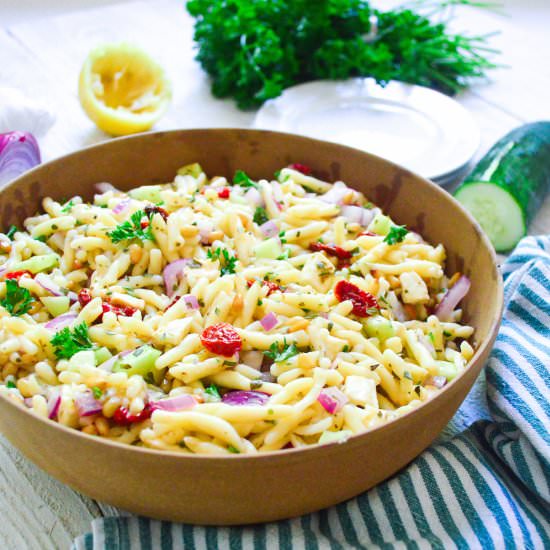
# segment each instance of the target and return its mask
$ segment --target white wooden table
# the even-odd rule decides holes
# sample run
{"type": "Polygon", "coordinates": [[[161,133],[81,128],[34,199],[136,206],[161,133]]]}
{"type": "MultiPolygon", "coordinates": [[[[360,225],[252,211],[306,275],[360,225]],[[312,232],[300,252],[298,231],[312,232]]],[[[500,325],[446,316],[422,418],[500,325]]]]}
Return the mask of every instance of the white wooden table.
{"type": "MultiPolygon", "coordinates": [[[[215,100],[209,93],[208,80],[193,60],[192,41],[192,21],[183,8],[184,0],[161,0],[114,4],[124,0],[0,0],[0,85],[16,86],[28,94],[38,96],[51,104],[57,113],[57,122],[41,142],[44,161],[107,138],[82,114],[77,97],[77,76],[83,60],[91,48],[102,42],[129,41],[142,45],[165,67],[173,83],[174,97],[170,110],[156,129],[249,126],[254,114],[239,112],[230,101],[215,100]],[[42,14],[58,14],[52,17],[40,18],[42,14]],[[86,11],[74,11],[78,7],[85,7],[86,11]]],[[[497,30],[501,33],[492,39],[492,45],[502,50],[501,62],[509,66],[492,72],[490,82],[480,84],[460,97],[459,101],[472,112],[482,130],[481,155],[500,137],[512,128],[525,122],[550,118],[550,77],[548,28],[550,24],[550,0],[503,0],[505,15],[468,8],[457,9],[456,29],[479,33],[497,30]]],[[[37,468],[0,436],[0,549],[67,549],[74,537],[89,530],[91,520],[99,516],[124,513],[107,505],[95,502],[59,483],[37,468]]],[[[532,233],[550,233],[550,201],[548,199],[530,229],[532,233]]]]}

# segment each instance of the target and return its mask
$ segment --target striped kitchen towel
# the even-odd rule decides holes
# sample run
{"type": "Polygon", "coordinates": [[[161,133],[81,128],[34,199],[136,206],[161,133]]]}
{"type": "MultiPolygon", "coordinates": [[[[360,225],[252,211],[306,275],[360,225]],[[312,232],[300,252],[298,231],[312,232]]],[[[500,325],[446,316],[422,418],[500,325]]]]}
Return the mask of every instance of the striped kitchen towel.
{"type": "Polygon", "coordinates": [[[73,550],[218,549],[265,549],[424,548],[520,548],[535,549],[550,548],[550,241],[550,237],[529,237],[524,239],[503,266],[505,282],[505,311],[502,327],[484,373],[441,438],[399,474],[356,498],[320,512],[290,520],[247,527],[203,527],[150,520],[142,517],[112,517],[94,520],[91,532],[75,539],[73,550]]]}

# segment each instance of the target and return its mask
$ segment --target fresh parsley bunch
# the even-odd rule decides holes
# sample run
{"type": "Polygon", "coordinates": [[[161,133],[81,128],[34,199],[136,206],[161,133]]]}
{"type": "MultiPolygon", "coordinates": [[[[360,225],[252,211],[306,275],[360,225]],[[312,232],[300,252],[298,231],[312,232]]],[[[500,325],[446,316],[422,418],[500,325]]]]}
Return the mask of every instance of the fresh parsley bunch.
{"type": "MultiPolygon", "coordinates": [[[[197,59],[212,79],[212,93],[218,97],[233,97],[241,109],[257,107],[268,99],[279,96],[286,87],[316,79],[343,79],[354,76],[370,76],[382,83],[398,80],[430,87],[452,94],[466,87],[471,78],[484,76],[486,70],[495,66],[486,57],[486,37],[456,35],[449,32],[446,23],[433,21],[427,15],[403,7],[388,11],[374,10],[366,0],[189,0],[186,8],[195,19],[194,38],[198,47],[197,59]],[[372,15],[377,18],[377,29],[374,33],[372,15]]],[[[455,4],[471,4],[473,0],[419,0],[412,5],[420,9],[432,10],[429,16],[455,4]]],[[[486,2],[475,2],[482,7],[486,2]]]]}

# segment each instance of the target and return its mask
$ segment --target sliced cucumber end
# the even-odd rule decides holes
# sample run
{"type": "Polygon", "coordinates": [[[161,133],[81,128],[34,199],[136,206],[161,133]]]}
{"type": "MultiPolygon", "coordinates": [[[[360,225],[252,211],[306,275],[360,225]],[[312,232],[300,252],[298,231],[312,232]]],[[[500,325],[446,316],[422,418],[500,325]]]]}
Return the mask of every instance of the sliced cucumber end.
{"type": "Polygon", "coordinates": [[[472,182],[460,187],[454,196],[475,218],[487,234],[497,252],[505,252],[511,250],[526,233],[525,221],[522,209],[510,193],[498,185],[485,182],[472,182]]]}

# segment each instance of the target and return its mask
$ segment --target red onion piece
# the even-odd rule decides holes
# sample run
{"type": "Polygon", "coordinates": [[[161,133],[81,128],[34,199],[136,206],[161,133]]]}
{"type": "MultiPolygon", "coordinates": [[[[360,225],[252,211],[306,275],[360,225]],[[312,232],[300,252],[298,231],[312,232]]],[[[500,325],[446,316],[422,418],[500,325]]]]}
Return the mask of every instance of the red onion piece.
{"type": "Polygon", "coordinates": [[[322,390],[318,396],[317,400],[323,407],[328,413],[333,414],[339,412],[348,401],[347,396],[343,392],[338,389],[334,387],[330,387],[322,390]]]}
{"type": "Polygon", "coordinates": [[[124,351],[119,353],[104,362],[97,367],[110,372],[111,372],[114,365],[117,360],[133,352],[135,350],[126,350],[124,351]]]}
{"type": "Polygon", "coordinates": [[[194,295],[188,294],[183,296],[183,298],[188,308],[194,310],[199,309],[200,306],[198,300],[194,295]]]}
{"type": "Polygon", "coordinates": [[[269,331],[274,328],[277,324],[278,323],[278,319],[276,315],[272,312],[270,312],[261,319],[260,322],[265,331],[269,331]]]}
{"type": "Polygon", "coordinates": [[[47,411],[49,419],[55,419],[58,414],[61,402],[61,395],[60,390],[56,389],[52,389],[47,404],[47,411]]]}
{"type": "Polygon", "coordinates": [[[199,228],[199,232],[202,244],[208,244],[209,242],[210,236],[214,229],[213,224],[209,220],[201,219],[197,219],[197,227],[199,228]]]}
{"type": "Polygon", "coordinates": [[[362,224],[363,222],[363,214],[365,209],[361,207],[353,205],[345,205],[341,207],[341,214],[348,222],[362,224]]]}
{"type": "Polygon", "coordinates": [[[468,277],[462,275],[456,282],[453,287],[448,290],[435,310],[435,314],[439,319],[441,321],[446,321],[450,320],[451,315],[460,301],[464,298],[470,289],[471,283],[468,277]]]}
{"type": "Polygon", "coordinates": [[[241,362],[253,368],[257,369],[261,368],[264,356],[261,351],[245,351],[241,353],[241,362]]]}
{"type": "Polygon", "coordinates": [[[70,290],[67,294],[67,295],[69,298],[71,304],[77,302],[78,300],[78,296],[75,292],[71,291],[70,290]]]}
{"type": "Polygon", "coordinates": [[[119,192],[119,190],[110,183],[106,182],[99,182],[94,185],[94,188],[101,194],[108,192],[108,191],[119,192]]]}
{"type": "Polygon", "coordinates": [[[74,312],[69,312],[56,317],[45,324],[45,328],[57,331],[72,325],[78,316],[78,314],[74,312]]]}
{"type": "Polygon", "coordinates": [[[131,199],[127,198],[126,198],[122,200],[111,210],[115,214],[119,214],[123,212],[128,208],[131,203],[131,199]]]}
{"type": "Polygon", "coordinates": [[[26,407],[27,406],[28,408],[32,408],[33,404],[33,399],[31,398],[24,398],[23,401],[26,407]]]}
{"type": "Polygon", "coordinates": [[[264,382],[272,383],[276,381],[276,378],[269,372],[261,372],[260,377],[260,379],[264,382]]]}
{"type": "Polygon", "coordinates": [[[150,404],[153,410],[162,410],[172,412],[191,409],[198,404],[197,398],[189,394],[182,394],[177,396],[150,402],[150,404]]]}
{"type": "Polygon", "coordinates": [[[255,188],[250,188],[246,193],[245,195],[244,195],[247,201],[254,207],[258,207],[263,205],[264,204],[262,196],[260,192],[255,188]]]}
{"type": "Polygon", "coordinates": [[[269,220],[260,226],[260,230],[265,236],[269,238],[279,234],[279,230],[277,225],[273,220],[269,220]]]}
{"type": "Polygon", "coordinates": [[[441,376],[437,375],[438,376],[434,376],[427,378],[424,384],[425,385],[430,385],[434,386],[439,389],[443,388],[447,383],[447,379],[445,376],[441,376]]]}
{"type": "Polygon", "coordinates": [[[251,405],[258,406],[262,406],[266,404],[270,397],[270,395],[264,392],[252,391],[236,390],[226,393],[222,398],[222,402],[229,405],[236,406],[251,405]]]}
{"type": "Polygon", "coordinates": [[[17,131],[13,131],[4,134],[0,134],[0,186],[18,177],[23,173],[37,165],[41,162],[40,150],[37,142],[33,135],[27,132],[17,131]]]}
{"type": "Polygon", "coordinates": [[[344,198],[350,190],[343,182],[337,182],[333,184],[332,188],[323,195],[318,198],[323,201],[328,203],[342,205],[344,198]]]}
{"type": "Polygon", "coordinates": [[[64,294],[56,283],[53,282],[49,276],[43,273],[38,273],[35,277],[35,281],[44,289],[51,293],[54,296],[64,296],[64,294]]]}
{"type": "Polygon", "coordinates": [[[189,259],[180,259],[174,261],[170,263],[164,268],[163,275],[165,285],[166,293],[169,297],[173,296],[177,287],[179,283],[183,277],[183,269],[193,260],[189,259]]]}
{"type": "Polygon", "coordinates": [[[77,409],[78,413],[80,417],[84,417],[91,416],[98,413],[102,412],[102,404],[97,400],[95,398],[91,392],[86,392],[78,394],[75,398],[75,405],[77,409]]]}
{"type": "Polygon", "coordinates": [[[393,292],[389,292],[387,295],[387,300],[390,305],[391,310],[396,320],[400,322],[404,322],[408,320],[408,318],[406,314],[403,306],[399,300],[393,292]]]}
{"type": "Polygon", "coordinates": [[[361,222],[360,222],[362,226],[367,227],[372,221],[377,213],[381,210],[377,208],[369,209],[362,208],[362,218],[361,222]]]}

